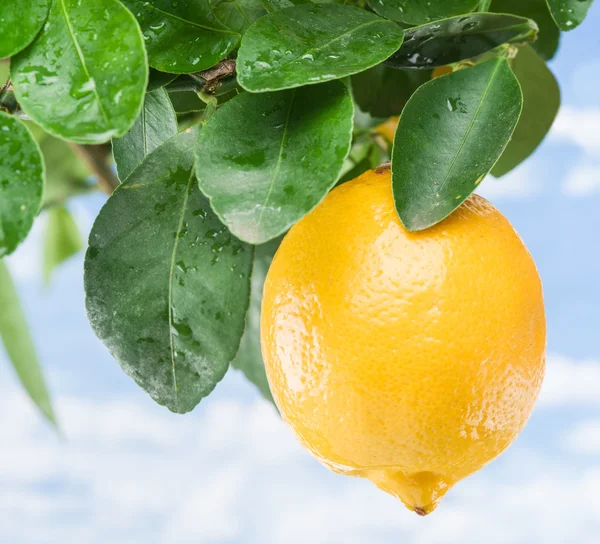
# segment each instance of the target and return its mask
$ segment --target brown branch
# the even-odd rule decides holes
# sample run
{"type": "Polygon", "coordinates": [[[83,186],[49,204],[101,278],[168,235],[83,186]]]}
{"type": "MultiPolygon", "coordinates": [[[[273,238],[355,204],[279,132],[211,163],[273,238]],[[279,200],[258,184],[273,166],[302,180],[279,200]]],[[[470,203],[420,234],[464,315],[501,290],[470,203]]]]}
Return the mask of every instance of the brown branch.
{"type": "Polygon", "coordinates": [[[120,183],[111,166],[110,161],[110,146],[105,144],[101,145],[82,145],[70,143],[70,147],[82,158],[98,178],[98,187],[104,192],[109,195],[118,187],[120,183]]]}

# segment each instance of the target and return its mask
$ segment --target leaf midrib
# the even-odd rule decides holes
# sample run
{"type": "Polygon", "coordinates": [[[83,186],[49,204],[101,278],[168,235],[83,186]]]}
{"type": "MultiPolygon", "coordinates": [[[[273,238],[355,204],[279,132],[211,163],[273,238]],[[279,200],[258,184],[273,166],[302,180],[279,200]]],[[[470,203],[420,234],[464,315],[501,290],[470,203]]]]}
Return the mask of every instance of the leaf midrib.
{"type": "Polygon", "coordinates": [[[492,84],[501,65],[502,61],[498,61],[494,69],[489,78],[477,108],[461,141],[460,145],[451,162],[441,183],[437,192],[441,193],[445,188],[448,182],[452,170],[465,145],[468,138],[474,126],[476,120],[482,108],[486,98],[491,88],[492,84]]]}
{"type": "Polygon", "coordinates": [[[91,75],[85,62],[85,59],[83,53],[79,44],[75,37],[75,34],[66,10],[64,0],[58,0],[69,34],[73,43],[83,69],[83,70],[89,80],[94,80],[93,93],[97,100],[100,112],[107,127],[108,127],[109,123],[108,117],[104,108],[104,106],[96,88],[96,80],[91,75]]]}
{"type": "Polygon", "coordinates": [[[188,20],[169,12],[167,12],[151,4],[146,6],[157,12],[186,24],[200,28],[217,33],[228,34],[239,36],[239,33],[233,31],[228,29],[222,29],[214,28],[192,21],[188,20]]]}

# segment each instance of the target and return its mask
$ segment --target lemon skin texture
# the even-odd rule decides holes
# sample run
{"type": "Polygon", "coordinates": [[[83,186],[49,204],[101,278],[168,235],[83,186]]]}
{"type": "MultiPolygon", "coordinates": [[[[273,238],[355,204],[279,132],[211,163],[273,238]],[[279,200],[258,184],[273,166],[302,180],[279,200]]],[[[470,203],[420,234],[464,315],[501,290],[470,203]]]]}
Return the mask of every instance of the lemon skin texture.
{"type": "Polygon", "coordinates": [[[474,195],[448,218],[426,231],[411,234],[403,227],[395,213],[389,168],[371,171],[334,189],[320,205],[292,228],[283,241],[267,274],[262,304],[261,345],[269,382],[277,407],[302,444],[323,464],[337,473],[367,478],[420,515],[430,514],[451,486],[485,466],[505,450],[523,429],[533,409],[544,376],[546,331],[542,286],[532,257],[507,219],[485,199],[474,195]]]}

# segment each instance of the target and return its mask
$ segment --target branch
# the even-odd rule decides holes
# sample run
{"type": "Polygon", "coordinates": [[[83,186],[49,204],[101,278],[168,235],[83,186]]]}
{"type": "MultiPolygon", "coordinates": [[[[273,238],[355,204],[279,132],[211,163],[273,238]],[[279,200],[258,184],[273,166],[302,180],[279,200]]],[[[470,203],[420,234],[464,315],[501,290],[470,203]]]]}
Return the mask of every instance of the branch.
{"type": "Polygon", "coordinates": [[[98,178],[98,187],[109,196],[118,187],[120,183],[110,164],[110,146],[105,144],[101,145],[82,145],[70,143],[70,147],[83,159],[98,178]]]}

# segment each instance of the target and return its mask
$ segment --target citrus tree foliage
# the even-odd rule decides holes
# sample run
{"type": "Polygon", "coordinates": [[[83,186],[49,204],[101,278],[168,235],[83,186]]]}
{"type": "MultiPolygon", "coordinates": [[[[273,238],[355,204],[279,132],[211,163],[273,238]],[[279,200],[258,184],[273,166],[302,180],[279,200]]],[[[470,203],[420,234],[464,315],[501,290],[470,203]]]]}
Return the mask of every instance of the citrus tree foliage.
{"type": "MultiPolygon", "coordinates": [[[[85,261],[86,305],[92,328],[125,371],[159,403],[176,412],[188,412],[213,390],[231,365],[240,370],[270,399],[261,358],[259,336],[260,299],[265,275],[282,235],[313,208],[336,186],[391,159],[393,193],[399,218],[410,232],[430,228],[453,212],[490,173],[499,177],[511,171],[536,149],[550,129],[560,104],[559,86],[545,62],[555,55],[562,34],[582,24],[593,0],[380,0],[316,3],[306,0],[37,0],[25,3],[9,0],[0,4],[0,129],[0,258],[11,254],[26,237],[39,211],[47,209],[43,274],[49,282],[53,269],[83,247],[77,226],[69,212],[68,199],[101,188],[109,196],[92,229],[85,261]],[[400,116],[394,139],[381,136],[376,127],[391,116],[400,116]]],[[[0,331],[9,357],[28,392],[49,418],[55,417],[7,268],[0,262],[4,305],[0,309],[0,331]]]]}

